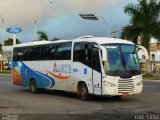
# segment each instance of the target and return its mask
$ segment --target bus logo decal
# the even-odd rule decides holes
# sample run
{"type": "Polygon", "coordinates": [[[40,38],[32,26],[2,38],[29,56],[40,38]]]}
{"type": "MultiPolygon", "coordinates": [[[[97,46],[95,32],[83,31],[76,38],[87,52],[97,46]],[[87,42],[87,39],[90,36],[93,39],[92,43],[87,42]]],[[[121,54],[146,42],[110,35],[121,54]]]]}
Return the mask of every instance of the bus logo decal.
{"type": "Polygon", "coordinates": [[[72,69],[71,64],[61,64],[57,65],[56,61],[53,65],[53,72],[66,73],[71,73],[72,69]]]}
{"type": "Polygon", "coordinates": [[[47,70],[48,73],[55,78],[61,79],[64,80],[70,78],[72,76],[61,76],[47,70]]]}

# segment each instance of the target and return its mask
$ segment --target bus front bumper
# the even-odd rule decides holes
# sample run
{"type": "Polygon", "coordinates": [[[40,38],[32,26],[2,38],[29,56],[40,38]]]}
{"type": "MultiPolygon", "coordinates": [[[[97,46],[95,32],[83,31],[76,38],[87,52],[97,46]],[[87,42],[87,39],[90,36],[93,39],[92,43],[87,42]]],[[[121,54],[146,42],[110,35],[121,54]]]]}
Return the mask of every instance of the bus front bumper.
{"type": "Polygon", "coordinates": [[[112,83],[109,82],[105,83],[104,87],[103,88],[103,95],[116,96],[126,96],[135,94],[139,94],[141,93],[143,89],[143,85],[142,81],[141,81],[134,83],[131,87],[128,83],[128,86],[124,85],[122,85],[122,86],[118,84],[116,85],[112,83]]]}

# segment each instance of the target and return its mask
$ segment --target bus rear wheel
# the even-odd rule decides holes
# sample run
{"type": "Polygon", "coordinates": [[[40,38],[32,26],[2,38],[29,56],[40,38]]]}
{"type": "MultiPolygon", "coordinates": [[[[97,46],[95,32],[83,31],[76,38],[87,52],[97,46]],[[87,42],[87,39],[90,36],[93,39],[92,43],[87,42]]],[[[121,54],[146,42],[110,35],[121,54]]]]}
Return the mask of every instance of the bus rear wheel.
{"type": "Polygon", "coordinates": [[[84,83],[83,82],[80,86],[80,96],[81,100],[87,101],[87,99],[88,101],[90,97],[88,91],[87,85],[84,83]]]}
{"type": "Polygon", "coordinates": [[[36,82],[33,78],[30,82],[30,91],[33,93],[38,93],[38,90],[36,82]]]}

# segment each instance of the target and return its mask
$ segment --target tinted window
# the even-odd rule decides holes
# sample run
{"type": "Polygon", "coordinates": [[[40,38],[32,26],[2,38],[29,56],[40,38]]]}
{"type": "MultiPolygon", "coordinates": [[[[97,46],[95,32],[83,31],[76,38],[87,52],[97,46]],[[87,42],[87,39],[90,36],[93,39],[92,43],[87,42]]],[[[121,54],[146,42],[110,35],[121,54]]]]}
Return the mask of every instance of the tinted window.
{"type": "Polygon", "coordinates": [[[71,42],[69,43],[56,44],[47,45],[35,46],[19,48],[14,49],[14,51],[13,60],[22,61],[27,61],[44,60],[70,60],[71,58],[71,52],[72,44],[71,42]]]}
{"type": "Polygon", "coordinates": [[[23,61],[27,59],[27,50],[24,48],[20,48],[18,49],[14,49],[13,61],[14,60],[23,61]]]}
{"type": "Polygon", "coordinates": [[[17,59],[17,49],[14,49],[13,52],[13,61],[16,61],[17,59]]]}
{"type": "Polygon", "coordinates": [[[69,43],[64,43],[66,44],[60,44],[56,45],[55,58],[57,60],[70,60],[71,58],[71,45],[73,44],[69,43]]]}
{"type": "Polygon", "coordinates": [[[40,60],[41,58],[41,51],[40,47],[30,47],[28,50],[28,59],[29,61],[36,60],[40,60]]]}
{"type": "MultiPolygon", "coordinates": [[[[51,60],[55,60],[56,58],[55,54],[56,55],[55,53],[56,47],[55,45],[50,45],[49,48],[48,55],[48,59],[51,60]]],[[[47,51],[46,50],[46,52],[47,52],[47,51]]]]}
{"type": "Polygon", "coordinates": [[[74,48],[74,55],[73,60],[76,61],[82,62],[84,64],[90,67],[92,67],[92,43],[75,43],[74,48]]]}
{"type": "Polygon", "coordinates": [[[93,48],[93,69],[99,72],[101,72],[100,58],[99,55],[99,49],[97,48],[93,48]]]}
{"type": "Polygon", "coordinates": [[[58,44],[60,45],[56,45],[56,60],[61,60],[65,58],[64,49],[64,44],[58,44]]]}
{"type": "Polygon", "coordinates": [[[46,46],[41,46],[41,60],[48,60],[50,56],[49,53],[49,45],[44,45],[46,46]]]}
{"type": "Polygon", "coordinates": [[[24,58],[24,51],[22,50],[17,50],[17,60],[22,61],[24,58]]]}

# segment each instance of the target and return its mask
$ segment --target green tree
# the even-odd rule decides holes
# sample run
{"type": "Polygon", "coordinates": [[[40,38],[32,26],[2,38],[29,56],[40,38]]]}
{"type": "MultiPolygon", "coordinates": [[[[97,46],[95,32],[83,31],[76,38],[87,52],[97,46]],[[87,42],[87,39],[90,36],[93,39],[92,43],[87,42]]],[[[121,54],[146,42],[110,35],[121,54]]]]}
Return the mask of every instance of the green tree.
{"type": "Polygon", "coordinates": [[[139,3],[137,4],[129,3],[126,7],[125,5],[124,12],[127,14],[131,16],[130,24],[126,26],[122,29],[121,37],[124,38],[126,38],[130,40],[135,40],[138,36],[141,38],[142,42],[142,44],[148,51],[149,53],[149,44],[151,37],[153,37],[159,39],[160,37],[159,31],[160,29],[160,23],[159,19],[160,15],[160,2],[159,2],[156,0],[138,0],[139,3]]]}
{"type": "MultiPolygon", "coordinates": [[[[9,39],[4,41],[4,45],[7,46],[13,45],[13,39],[11,38],[7,38],[9,39]]],[[[16,39],[16,44],[20,44],[21,43],[19,39],[16,39]]]]}
{"type": "Polygon", "coordinates": [[[0,53],[2,53],[2,44],[0,44],[0,53]]]}
{"type": "Polygon", "coordinates": [[[48,41],[49,40],[48,36],[45,32],[41,31],[39,31],[36,33],[40,36],[39,37],[40,42],[41,40],[45,40],[48,41]]]}
{"type": "Polygon", "coordinates": [[[51,39],[51,41],[56,41],[61,39],[58,38],[55,38],[51,39]]]}
{"type": "MultiPolygon", "coordinates": [[[[39,36],[39,41],[44,40],[49,41],[49,39],[48,35],[46,35],[48,34],[42,31],[38,31],[37,33],[39,36]]],[[[61,40],[58,38],[54,38],[50,40],[51,41],[61,40]]]]}

